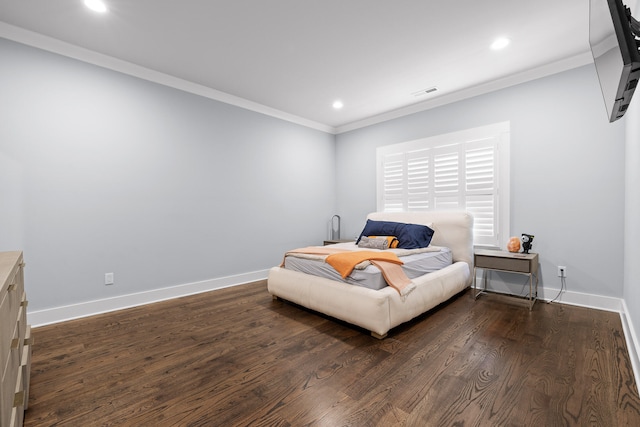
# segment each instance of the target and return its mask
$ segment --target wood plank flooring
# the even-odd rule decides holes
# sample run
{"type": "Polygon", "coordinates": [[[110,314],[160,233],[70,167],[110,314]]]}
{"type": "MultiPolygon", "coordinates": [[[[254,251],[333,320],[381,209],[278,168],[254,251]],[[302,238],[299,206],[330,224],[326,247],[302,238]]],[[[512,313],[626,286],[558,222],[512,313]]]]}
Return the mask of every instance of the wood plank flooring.
{"type": "Polygon", "coordinates": [[[30,406],[25,415],[25,426],[466,426],[640,426],[640,403],[618,314],[557,304],[537,303],[531,313],[516,300],[490,294],[474,301],[469,291],[413,321],[393,329],[385,340],[376,340],[364,331],[280,300],[273,302],[264,282],[259,282],[34,329],[30,406]]]}

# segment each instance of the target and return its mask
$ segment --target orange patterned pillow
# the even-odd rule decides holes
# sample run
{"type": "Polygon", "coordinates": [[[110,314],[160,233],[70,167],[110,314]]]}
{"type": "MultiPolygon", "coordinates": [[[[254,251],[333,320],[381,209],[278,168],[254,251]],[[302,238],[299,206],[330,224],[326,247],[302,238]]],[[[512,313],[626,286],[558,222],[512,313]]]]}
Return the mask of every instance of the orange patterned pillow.
{"type": "Polygon", "coordinates": [[[378,238],[382,239],[383,238],[387,240],[388,244],[388,248],[397,248],[398,244],[398,240],[396,237],[392,236],[367,236],[370,238],[378,238]]]}

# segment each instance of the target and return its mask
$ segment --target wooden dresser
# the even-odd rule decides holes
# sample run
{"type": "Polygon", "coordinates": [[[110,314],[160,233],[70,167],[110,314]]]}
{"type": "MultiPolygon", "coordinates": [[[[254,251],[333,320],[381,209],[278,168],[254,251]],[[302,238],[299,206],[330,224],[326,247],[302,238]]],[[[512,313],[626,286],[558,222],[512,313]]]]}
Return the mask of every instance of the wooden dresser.
{"type": "Polygon", "coordinates": [[[31,355],[31,331],[26,319],[27,305],[26,295],[24,289],[24,265],[22,251],[0,252],[0,371],[1,375],[0,392],[0,427],[8,427],[19,426],[23,424],[24,412],[28,402],[31,355]]]}

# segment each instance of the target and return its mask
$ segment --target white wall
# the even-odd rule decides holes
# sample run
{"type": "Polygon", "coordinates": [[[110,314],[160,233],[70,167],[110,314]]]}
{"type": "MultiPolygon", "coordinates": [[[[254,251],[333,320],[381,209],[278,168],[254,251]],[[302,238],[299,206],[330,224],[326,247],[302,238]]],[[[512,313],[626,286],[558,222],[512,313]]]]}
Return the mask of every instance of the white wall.
{"type": "Polygon", "coordinates": [[[24,249],[27,264],[26,275],[30,311],[77,303],[267,269],[279,263],[284,251],[293,247],[320,243],[326,236],[328,219],[335,213],[335,136],[29,47],[0,38],[0,115],[2,122],[0,129],[0,250],[24,249]],[[105,272],[115,272],[114,286],[104,286],[105,272]]]}
{"type": "MultiPolygon", "coordinates": [[[[588,66],[446,106],[334,136],[0,39],[0,54],[4,60],[0,72],[1,114],[0,140],[0,250],[25,249],[31,311],[266,269],[278,262],[284,250],[321,241],[326,235],[328,220],[335,213],[342,215],[342,237],[355,236],[361,229],[366,213],[375,210],[375,147],[507,120],[512,124],[512,234],[535,233],[534,250],[541,254],[542,285],[553,294],[559,287],[555,265],[568,265],[568,291],[620,298],[624,295],[636,325],[640,322],[638,287],[632,283],[637,275],[629,254],[637,255],[633,239],[627,239],[627,254],[623,256],[625,123],[607,124],[594,68],[588,66]],[[104,273],[114,271],[117,284],[108,287],[103,284],[104,273]],[[258,241],[257,249],[245,249],[247,240],[258,241]]],[[[638,196],[627,186],[627,226],[640,209],[629,211],[629,202],[638,196]]],[[[638,140],[638,124],[627,118],[629,141],[638,140]]],[[[520,276],[503,275],[498,279],[519,286],[520,276]]]]}
{"type": "MultiPolygon", "coordinates": [[[[511,235],[535,234],[533,250],[540,254],[543,292],[545,297],[554,297],[560,287],[556,265],[567,265],[567,284],[569,292],[619,298],[623,295],[624,151],[624,123],[608,124],[594,66],[590,65],[466,100],[343,134],[337,135],[337,159],[338,205],[346,235],[357,235],[362,228],[366,213],[376,210],[375,183],[375,151],[377,147],[503,121],[511,121],[511,235]]],[[[503,274],[499,278],[517,292],[522,291],[523,276],[503,274]]]]}
{"type": "MultiPolygon", "coordinates": [[[[636,90],[630,107],[625,115],[626,125],[626,150],[625,157],[626,161],[625,214],[624,291],[624,297],[628,325],[635,339],[630,345],[635,347],[635,361],[636,381],[640,380],[640,341],[638,341],[640,330],[640,207],[640,193],[639,189],[640,177],[640,91],[636,90]]],[[[640,18],[640,6],[636,6],[633,10],[633,17],[640,18]]]]}

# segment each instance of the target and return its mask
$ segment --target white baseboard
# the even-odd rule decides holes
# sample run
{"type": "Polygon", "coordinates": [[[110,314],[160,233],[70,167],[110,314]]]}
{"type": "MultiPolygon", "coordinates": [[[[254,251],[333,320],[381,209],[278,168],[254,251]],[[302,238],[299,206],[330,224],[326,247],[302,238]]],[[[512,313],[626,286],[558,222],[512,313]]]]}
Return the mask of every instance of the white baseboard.
{"type": "Polygon", "coordinates": [[[630,317],[627,315],[628,311],[626,303],[623,299],[622,302],[622,306],[623,308],[620,314],[630,359],[635,376],[636,385],[640,394],[640,342],[632,321],[630,317]]]}
{"type": "Polygon", "coordinates": [[[555,299],[555,302],[566,304],[608,311],[621,312],[623,299],[610,297],[599,295],[590,294],[567,291],[563,291],[559,296],[559,289],[540,288],[538,292],[538,297],[540,300],[551,301],[555,299]]]}
{"type": "Polygon", "coordinates": [[[36,327],[94,315],[123,309],[209,291],[266,279],[268,274],[268,270],[254,272],[197,282],[114,297],[36,311],[28,312],[29,323],[35,328],[36,327]]]}
{"type": "MultiPolygon", "coordinates": [[[[560,289],[546,288],[539,287],[538,292],[538,301],[553,301],[559,303],[584,307],[608,311],[621,312],[622,308],[622,300],[618,298],[582,293],[568,291],[564,290],[560,293],[560,289]]],[[[523,297],[528,290],[528,286],[514,286],[508,283],[493,281],[490,288],[491,292],[500,293],[510,295],[517,295],[523,297]]],[[[478,286],[480,286],[480,280],[478,279],[478,286]]]]}

